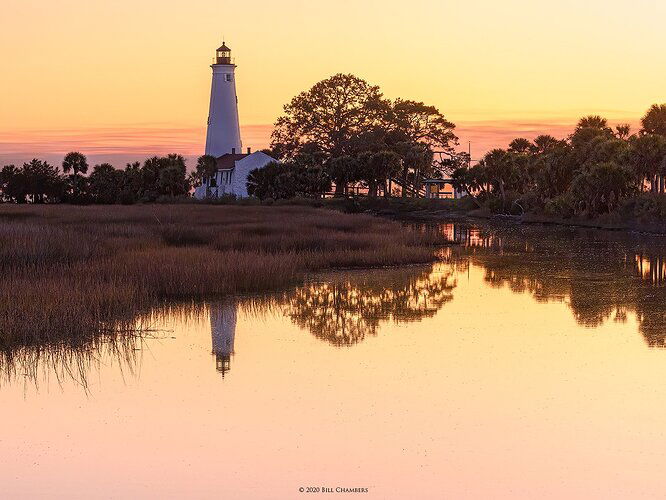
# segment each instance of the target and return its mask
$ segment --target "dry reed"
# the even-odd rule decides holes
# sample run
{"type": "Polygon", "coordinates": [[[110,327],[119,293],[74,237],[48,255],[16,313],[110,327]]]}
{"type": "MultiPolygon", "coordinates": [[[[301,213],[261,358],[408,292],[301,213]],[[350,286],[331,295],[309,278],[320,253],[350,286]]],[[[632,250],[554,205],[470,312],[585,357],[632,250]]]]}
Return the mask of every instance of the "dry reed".
{"type": "Polygon", "coordinates": [[[199,206],[195,205],[78,207],[68,206],[5,206],[0,207],[0,270],[3,276],[0,286],[0,349],[7,350],[17,346],[75,344],[96,335],[131,331],[138,315],[169,300],[189,298],[207,298],[280,289],[300,282],[308,272],[339,268],[388,266],[429,262],[435,259],[436,247],[445,243],[439,235],[414,231],[397,223],[365,215],[352,215],[306,207],[279,207],[199,206]]]}

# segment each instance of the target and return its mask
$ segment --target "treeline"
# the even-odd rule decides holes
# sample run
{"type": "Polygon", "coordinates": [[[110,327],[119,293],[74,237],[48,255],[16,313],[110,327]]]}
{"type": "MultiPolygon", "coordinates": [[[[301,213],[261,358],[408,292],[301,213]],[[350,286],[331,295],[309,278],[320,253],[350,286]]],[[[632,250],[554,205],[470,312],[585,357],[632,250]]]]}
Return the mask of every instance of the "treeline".
{"type": "Polygon", "coordinates": [[[351,193],[352,188],[361,187],[371,197],[380,195],[391,196],[395,191],[403,196],[419,194],[421,179],[436,175],[439,168],[451,168],[466,160],[466,156],[453,154],[457,139],[454,133],[455,126],[436,107],[415,101],[399,99],[392,101],[383,97],[380,89],[353,75],[338,74],[320,82],[295,97],[285,106],[283,115],[276,121],[269,154],[280,161],[251,172],[248,181],[248,193],[262,199],[271,199],[319,196],[335,187],[335,194],[339,196],[351,193]],[[434,151],[442,152],[443,158],[434,158],[434,151]]]}
{"type": "Polygon", "coordinates": [[[4,166],[0,172],[0,197],[2,201],[18,203],[66,203],[83,204],[96,203],[103,204],[149,202],[157,201],[161,198],[171,198],[188,195],[194,182],[197,182],[197,173],[187,175],[185,161],[181,155],[171,154],[167,156],[147,158],[143,163],[137,162],[127,164],[126,169],[118,169],[107,163],[95,165],[91,171],[86,156],[77,152],[71,152],[66,155],[60,167],[52,165],[45,161],[35,159],[18,167],[13,165],[4,166]]]}
{"type": "MultiPolygon", "coordinates": [[[[320,82],[292,99],[284,108],[284,114],[277,120],[268,153],[279,161],[260,170],[253,171],[248,179],[248,193],[262,200],[320,196],[335,187],[335,195],[355,193],[351,188],[360,187],[371,196],[389,196],[397,192],[407,195],[419,195],[421,179],[436,175],[438,167],[452,168],[465,161],[466,156],[453,154],[457,139],[453,131],[455,127],[437,108],[415,101],[399,99],[392,101],[384,98],[380,89],[353,75],[338,74],[320,82]],[[447,156],[434,162],[434,150],[447,156]]],[[[192,174],[187,174],[183,157],[179,155],[149,158],[142,164],[134,162],[121,171],[106,163],[93,166],[91,173],[85,155],[75,152],[67,155],[60,168],[37,159],[18,167],[5,165],[0,174],[0,189],[4,200],[19,203],[120,203],[151,202],[166,197],[189,196],[192,188],[214,175],[217,169],[215,157],[201,156],[192,174]]]]}
{"type": "Polygon", "coordinates": [[[489,152],[474,166],[462,165],[452,173],[458,187],[466,191],[479,205],[494,212],[520,214],[526,212],[543,213],[560,217],[592,217],[615,212],[619,214],[640,217],[647,216],[666,217],[666,204],[664,198],[666,171],[666,105],[654,104],[643,116],[640,130],[633,134],[630,126],[625,124],[611,128],[606,119],[599,116],[589,116],[581,119],[572,133],[565,139],[559,140],[549,135],[541,135],[532,141],[522,138],[514,139],[507,149],[495,149],[489,152]]]}
{"type": "MultiPolygon", "coordinates": [[[[360,188],[370,196],[423,196],[422,179],[452,177],[455,188],[465,191],[476,206],[498,213],[544,213],[559,217],[592,217],[617,212],[639,217],[644,215],[666,217],[666,117],[666,104],[652,106],[643,116],[640,129],[634,134],[628,124],[611,128],[605,118],[590,115],[579,121],[574,131],[565,140],[542,134],[533,140],[518,137],[505,149],[492,149],[474,166],[467,154],[454,151],[459,141],[454,133],[455,126],[436,108],[417,101],[385,99],[380,89],[353,75],[338,74],[320,82],[293,98],[276,121],[268,154],[279,160],[250,173],[247,183],[248,193],[262,200],[301,197],[319,197],[333,189],[337,196],[358,194],[360,188]]],[[[124,203],[149,202],[190,195],[192,188],[217,173],[216,159],[209,156],[200,157],[193,172],[187,175],[184,157],[174,154],[129,164],[122,171],[106,163],[94,166],[91,173],[85,156],[75,152],[66,155],[61,169],[37,159],[18,167],[9,164],[0,171],[0,191],[3,200],[15,202],[124,203]]]]}

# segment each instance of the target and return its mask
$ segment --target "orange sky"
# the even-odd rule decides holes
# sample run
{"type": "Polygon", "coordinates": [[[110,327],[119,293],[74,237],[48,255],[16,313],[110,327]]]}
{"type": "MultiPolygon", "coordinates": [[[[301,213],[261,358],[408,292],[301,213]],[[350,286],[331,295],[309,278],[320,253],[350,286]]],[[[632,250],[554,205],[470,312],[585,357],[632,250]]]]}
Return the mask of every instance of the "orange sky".
{"type": "Polygon", "coordinates": [[[399,0],[353,2],[349,0],[219,1],[119,0],[112,2],[5,0],[0,25],[0,55],[4,69],[0,84],[0,163],[19,162],[36,155],[57,161],[66,150],[79,149],[96,161],[111,160],[118,163],[168,151],[193,156],[202,153],[210,82],[210,59],[224,35],[238,63],[237,82],[245,146],[266,147],[270,128],[285,102],[317,81],[337,72],[351,72],[381,86],[388,98],[403,97],[434,104],[458,125],[462,145],[471,140],[475,157],[490,147],[506,145],[512,136],[549,132],[563,137],[579,116],[596,112],[616,121],[636,121],[650,104],[665,101],[666,69],[661,21],[666,13],[666,4],[653,0],[637,0],[629,4],[618,0],[559,1],[521,0],[414,0],[407,5],[399,0]]]}

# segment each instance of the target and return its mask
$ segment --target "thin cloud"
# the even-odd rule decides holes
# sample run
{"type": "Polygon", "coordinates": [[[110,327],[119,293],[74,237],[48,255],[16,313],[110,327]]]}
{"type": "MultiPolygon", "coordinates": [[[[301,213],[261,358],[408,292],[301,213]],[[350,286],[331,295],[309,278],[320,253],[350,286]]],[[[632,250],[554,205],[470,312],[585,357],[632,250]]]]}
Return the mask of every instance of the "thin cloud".
{"type": "MultiPolygon", "coordinates": [[[[0,164],[21,164],[34,158],[41,158],[53,163],[59,163],[67,152],[75,150],[87,155],[91,164],[106,162],[121,166],[129,162],[140,161],[150,156],[177,153],[186,157],[191,168],[197,156],[203,154],[205,139],[205,127],[131,126],[82,129],[33,130],[0,131],[0,164]]],[[[473,159],[494,148],[505,148],[516,137],[532,139],[541,134],[549,134],[559,138],[567,137],[575,126],[575,120],[558,119],[524,120],[493,120],[459,121],[456,128],[456,133],[460,139],[459,150],[466,151],[471,141],[473,159]]],[[[269,147],[272,125],[258,124],[241,127],[244,146],[255,150],[269,147]]],[[[638,121],[629,121],[635,131],[638,126],[638,121]]]]}
{"type": "MultiPolygon", "coordinates": [[[[166,127],[129,126],[82,129],[33,130],[0,131],[0,163],[5,164],[21,164],[35,157],[58,163],[66,153],[75,150],[88,155],[90,163],[110,162],[118,166],[129,162],[142,160],[150,156],[177,153],[191,159],[203,154],[205,139],[205,127],[166,127]]],[[[251,125],[242,128],[245,146],[254,149],[268,147],[272,125],[251,125]]]]}

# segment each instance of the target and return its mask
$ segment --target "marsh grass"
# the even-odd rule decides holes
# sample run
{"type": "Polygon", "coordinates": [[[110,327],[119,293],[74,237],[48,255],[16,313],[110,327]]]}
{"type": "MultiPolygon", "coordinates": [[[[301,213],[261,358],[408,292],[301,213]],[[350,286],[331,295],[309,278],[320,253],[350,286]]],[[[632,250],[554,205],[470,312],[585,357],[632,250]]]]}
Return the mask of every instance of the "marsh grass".
{"type": "Polygon", "coordinates": [[[117,365],[123,377],[132,377],[139,371],[144,343],[148,334],[143,331],[141,334],[123,335],[95,335],[84,342],[62,343],[47,345],[19,345],[0,351],[0,385],[21,381],[27,385],[34,385],[37,390],[44,384],[48,387],[53,382],[61,386],[65,381],[73,381],[87,392],[89,375],[92,370],[111,364],[117,365]]]}
{"type": "Polygon", "coordinates": [[[440,235],[415,231],[394,222],[362,214],[353,215],[310,207],[276,206],[209,206],[193,205],[113,206],[79,207],[59,205],[35,207],[0,206],[0,271],[3,277],[0,283],[0,350],[6,351],[17,346],[74,345],[93,341],[96,335],[117,335],[137,330],[137,317],[174,300],[218,298],[241,293],[254,293],[281,289],[302,282],[308,273],[341,268],[377,267],[430,262],[436,258],[437,248],[446,243],[440,235]]]}

